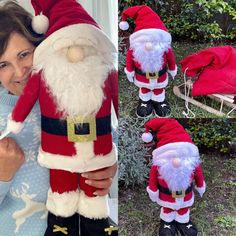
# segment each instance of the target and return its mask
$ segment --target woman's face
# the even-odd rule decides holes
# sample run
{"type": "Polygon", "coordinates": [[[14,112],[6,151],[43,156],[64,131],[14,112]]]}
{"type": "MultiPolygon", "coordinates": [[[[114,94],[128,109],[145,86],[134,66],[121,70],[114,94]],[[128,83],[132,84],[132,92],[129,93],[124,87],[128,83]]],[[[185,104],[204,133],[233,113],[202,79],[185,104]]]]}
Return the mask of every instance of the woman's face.
{"type": "Polygon", "coordinates": [[[12,33],[10,38],[6,49],[4,53],[0,58],[0,81],[5,88],[10,92],[15,95],[20,96],[28,80],[29,74],[30,74],[33,60],[34,46],[23,36],[17,33],[12,33]]]}

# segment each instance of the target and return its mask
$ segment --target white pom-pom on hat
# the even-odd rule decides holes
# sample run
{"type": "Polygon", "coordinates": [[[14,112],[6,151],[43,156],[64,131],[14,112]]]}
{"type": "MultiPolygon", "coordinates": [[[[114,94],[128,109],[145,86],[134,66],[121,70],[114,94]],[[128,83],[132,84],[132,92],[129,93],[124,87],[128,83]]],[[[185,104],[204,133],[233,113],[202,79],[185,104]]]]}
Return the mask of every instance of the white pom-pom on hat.
{"type": "Polygon", "coordinates": [[[39,34],[45,34],[47,31],[49,27],[49,20],[45,15],[41,14],[40,15],[34,16],[32,19],[32,27],[35,32],[39,34]]]}
{"type": "Polygon", "coordinates": [[[146,132],[142,134],[142,140],[147,143],[151,142],[153,139],[153,137],[151,133],[150,132],[146,132]]]}
{"type": "Polygon", "coordinates": [[[121,21],[119,24],[119,28],[124,31],[129,29],[129,25],[127,21],[121,21]]]}

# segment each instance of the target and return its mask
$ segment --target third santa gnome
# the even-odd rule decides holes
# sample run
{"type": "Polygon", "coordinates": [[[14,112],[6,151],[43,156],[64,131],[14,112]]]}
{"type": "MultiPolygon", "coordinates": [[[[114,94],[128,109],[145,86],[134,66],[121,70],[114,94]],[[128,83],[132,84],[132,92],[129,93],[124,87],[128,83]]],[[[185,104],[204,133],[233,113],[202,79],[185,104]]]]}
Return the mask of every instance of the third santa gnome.
{"type": "Polygon", "coordinates": [[[113,102],[116,112],[118,101],[117,74],[114,68],[113,54],[117,50],[106,35],[102,31],[94,20],[76,0],[31,0],[37,16],[33,20],[33,29],[39,33],[45,33],[45,40],[35,49],[33,62],[34,72],[31,77],[8,120],[8,129],[15,133],[21,130],[24,120],[38,98],[41,111],[41,146],[39,150],[38,160],[40,164],[50,170],[50,187],[46,205],[49,212],[48,217],[48,225],[45,236],[57,235],[84,236],[107,236],[106,229],[110,231],[108,219],[109,210],[107,196],[98,196],[94,195],[96,188],[89,186],[79,173],[101,169],[113,165],[116,161],[116,149],[112,142],[111,125],[111,107],[113,102]]]}
{"type": "Polygon", "coordinates": [[[157,14],[152,9],[144,5],[140,6],[135,6],[124,10],[121,16],[122,20],[119,25],[122,30],[126,30],[130,27],[126,19],[131,18],[135,21],[136,26],[133,33],[129,37],[130,45],[128,52],[127,52],[125,72],[129,81],[134,83],[139,89],[139,104],[137,108],[137,117],[147,117],[152,114],[153,110],[157,116],[163,117],[170,114],[170,107],[165,100],[165,89],[168,85],[169,75],[173,78],[177,75],[177,68],[173,52],[171,46],[172,38],[166,27],[157,14]]]}
{"type": "Polygon", "coordinates": [[[149,184],[147,189],[150,199],[158,204],[162,207],[160,215],[161,221],[161,225],[159,231],[159,236],[174,235],[177,230],[183,235],[192,236],[197,236],[197,229],[190,220],[190,212],[189,208],[193,205],[194,201],[193,183],[195,182],[195,187],[201,197],[205,191],[205,184],[201,166],[198,148],[193,142],[188,134],[180,124],[176,120],[168,118],[156,118],[145,123],[146,132],[141,136],[145,142],[152,142],[152,132],[156,133],[157,142],[157,146],[151,155],[153,155],[152,166],[150,172],[149,184]]]}

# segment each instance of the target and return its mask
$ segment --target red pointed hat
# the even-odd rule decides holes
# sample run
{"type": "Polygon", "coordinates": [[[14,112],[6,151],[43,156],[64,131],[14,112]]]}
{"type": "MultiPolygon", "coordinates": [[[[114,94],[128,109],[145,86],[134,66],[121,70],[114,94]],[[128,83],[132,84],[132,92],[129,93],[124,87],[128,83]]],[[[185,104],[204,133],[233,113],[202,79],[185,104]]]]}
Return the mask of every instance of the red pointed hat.
{"type": "Polygon", "coordinates": [[[131,18],[135,20],[135,22],[136,26],[134,32],[130,37],[130,41],[132,41],[143,34],[158,35],[160,39],[166,42],[170,42],[171,44],[171,36],[166,27],[156,12],[155,12],[149,7],[145,5],[139,5],[141,6],[136,6],[128,8],[127,9],[123,11],[121,16],[122,20],[119,25],[119,26],[122,30],[126,30],[130,27],[129,26],[126,19],[131,18]]]}
{"type": "Polygon", "coordinates": [[[70,46],[70,44],[75,43],[80,40],[84,40],[96,47],[97,45],[97,49],[103,52],[115,52],[116,50],[114,46],[111,42],[109,38],[104,34],[95,21],[86,11],[76,0],[31,0],[32,5],[35,11],[36,18],[35,16],[32,21],[32,26],[34,30],[38,33],[45,33],[46,38],[40,45],[40,51],[45,50],[49,47],[56,44],[58,49],[62,47],[70,46]],[[58,40],[63,40],[63,42],[57,43],[58,40]]]}
{"type": "Polygon", "coordinates": [[[141,136],[145,142],[150,142],[151,135],[150,131],[154,131],[156,135],[157,139],[157,148],[153,152],[153,156],[154,162],[158,157],[163,155],[173,157],[173,155],[178,156],[176,157],[187,156],[196,157],[196,159],[199,159],[199,152],[197,146],[194,144],[189,135],[185,130],[175,119],[167,118],[155,118],[145,123],[145,133],[141,136]]]}

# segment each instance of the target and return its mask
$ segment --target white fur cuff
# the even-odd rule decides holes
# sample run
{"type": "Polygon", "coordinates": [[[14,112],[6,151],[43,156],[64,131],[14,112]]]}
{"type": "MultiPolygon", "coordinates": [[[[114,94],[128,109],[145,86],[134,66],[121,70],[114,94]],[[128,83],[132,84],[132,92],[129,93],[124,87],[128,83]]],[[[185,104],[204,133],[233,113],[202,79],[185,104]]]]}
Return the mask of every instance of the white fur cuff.
{"type": "Polygon", "coordinates": [[[7,127],[7,131],[11,132],[15,134],[17,134],[23,129],[24,125],[22,122],[17,122],[12,119],[12,117],[11,112],[8,116],[7,127]]]}
{"type": "Polygon", "coordinates": [[[108,195],[102,196],[88,197],[81,189],[78,205],[78,213],[88,218],[93,219],[100,219],[108,217],[109,213],[108,199],[108,195]]]}
{"type": "Polygon", "coordinates": [[[60,194],[56,192],[52,192],[52,191],[50,188],[48,191],[48,196],[46,204],[46,208],[55,215],[57,216],[66,217],[72,216],[73,214],[77,212],[78,203],[79,199],[79,192],[77,191],[73,191],[67,192],[60,194]]]}
{"type": "Polygon", "coordinates": [[[168,70],[168,73],[172,76],[173,80],[174,78],[177,74],[177,71],[178,69],[176,65],[174,70],[168,70]]]}
{"type": "Polygon", "coordinates": [[[185,214],[181,215],[177,213],[179,212],[176,212],[175,220],[179,223],[185,223],[189,222],[190,216],[190,210],[188,210],[185,214]]]}
{"type": "Polygon", "coordinates": [[[206,190],[206,184],[204,180],[203,187],[196,187],[195,185],[195,188],[201,197],[202,197],[206,190]]]}
{"type": "Polygon", "coordinates": [[[159,196],[159,191],[158,190],[155,192],[150,189],[148,185],[148,187],[146,189],[149,195],[149,198],[154,202],[156,202],[159,196]]]}
{"type": "Polygon", "coordinates": [[[176,213],[177,212],[173,211],[169,213],[164,213],[163,206],[161,209],[160,218],[165,221],[168,222],[173,222],[171,221],[175,220],[176,213]]]}
{"type": "Polygon", "coordinates": [[[133,71],[129,72],[125,67],[124,72],[125,72],[127,77],[130,82],[134,82],[134,78],[135,72],[133,71]]]}

